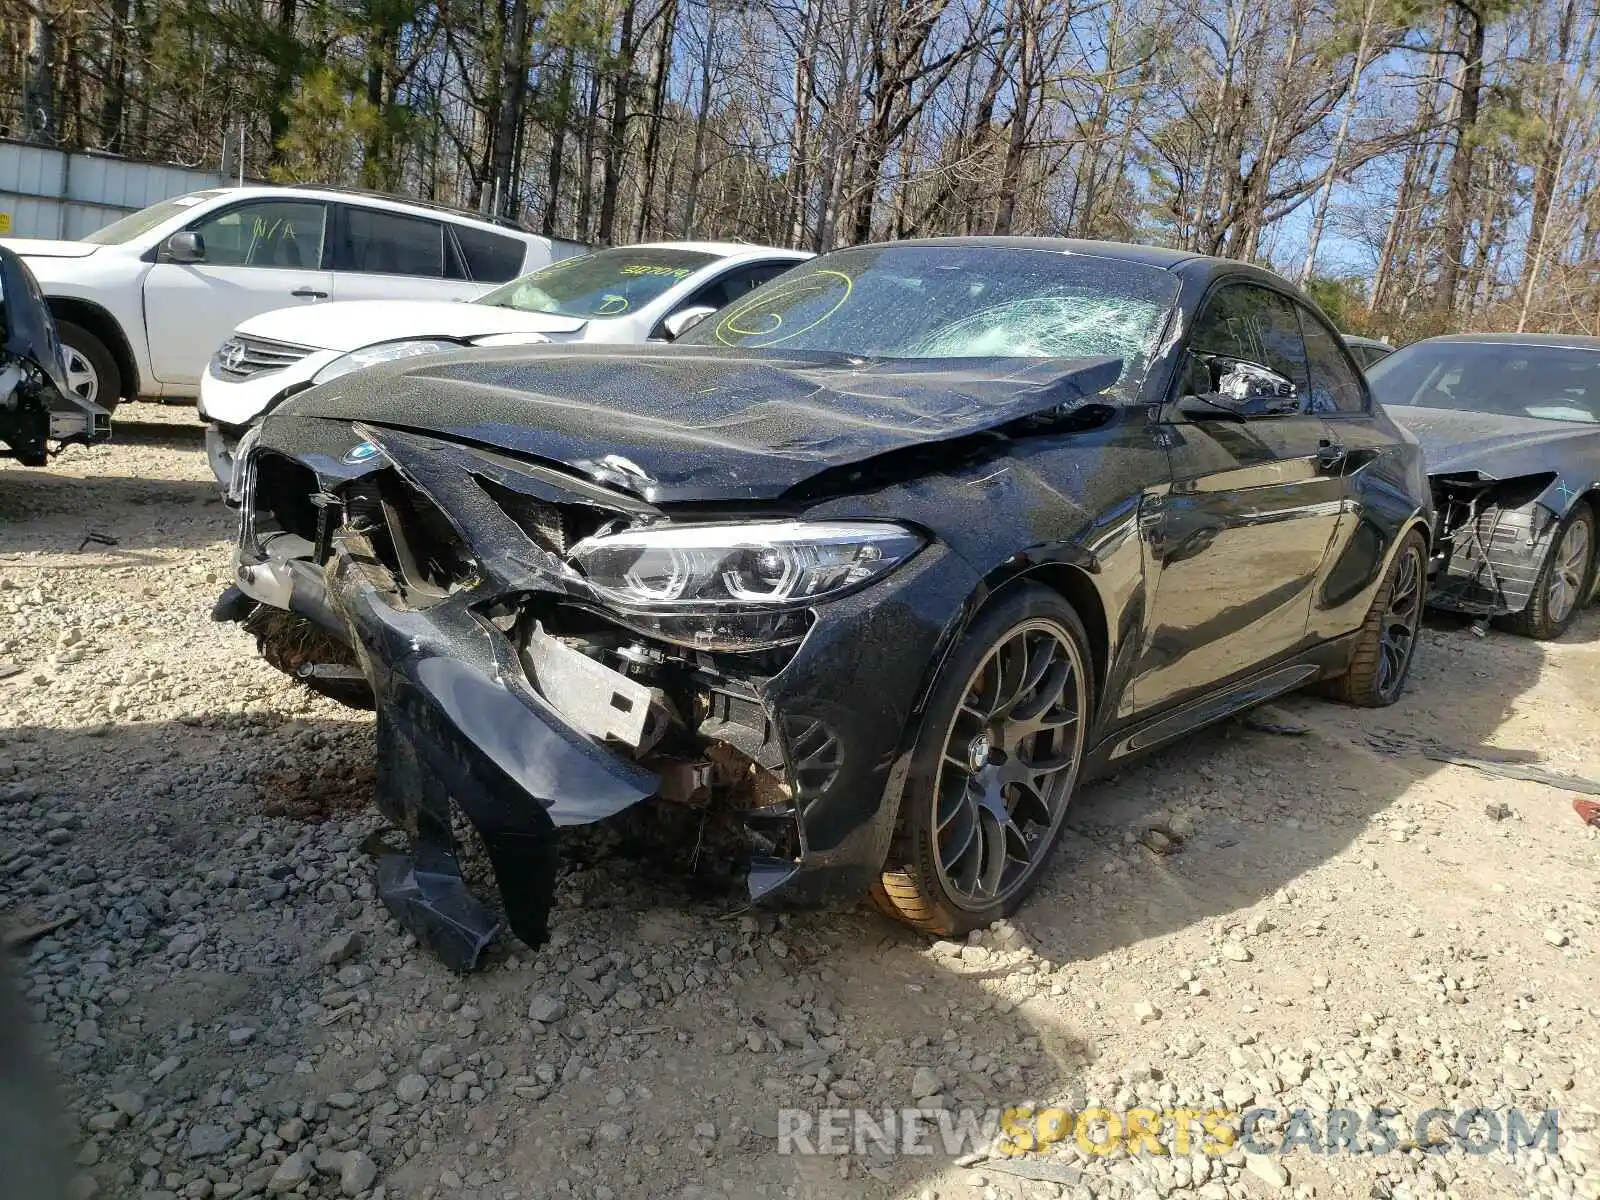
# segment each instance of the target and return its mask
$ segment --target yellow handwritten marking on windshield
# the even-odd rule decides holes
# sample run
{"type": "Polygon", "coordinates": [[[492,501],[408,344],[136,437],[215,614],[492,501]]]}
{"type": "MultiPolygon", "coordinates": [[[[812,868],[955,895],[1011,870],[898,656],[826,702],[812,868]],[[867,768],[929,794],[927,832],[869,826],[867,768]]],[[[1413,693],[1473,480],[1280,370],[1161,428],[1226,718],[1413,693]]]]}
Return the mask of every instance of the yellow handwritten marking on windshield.
{"type": "Polygon", "coordinates": [[[662,276],[675,279],[683,279],[693,272],[689,268],[650,264],[631,264],[621,268],[619,273],[625,276],[662,276]]]}
{"type": "Polygon", "coordinates": [[[595,310],[595,316],[608,316],[620,314],[629,308],[629,302],[624,296],[612,294],[607,296],[595,310]]]}
{"type": "Polygon", "coordinates": [[[821,269],[809,272],[801,278],[785,282],[775,288],[764,289],[752,300],[735,305],[719,321],[714,331],[715,338],[724,345],[733,346],[747,345],[758,348],[779,344],[818,327],[840,309],[848,299],[853,289],[853,278],[837,270],[821,269]],[[783,327],[783,315],[774,310],[779,303],[791,308],[797,307],[813,296],[823,296],[836,289],[840,290],[835,302],[809,323],[780,334],[783,327]]]}

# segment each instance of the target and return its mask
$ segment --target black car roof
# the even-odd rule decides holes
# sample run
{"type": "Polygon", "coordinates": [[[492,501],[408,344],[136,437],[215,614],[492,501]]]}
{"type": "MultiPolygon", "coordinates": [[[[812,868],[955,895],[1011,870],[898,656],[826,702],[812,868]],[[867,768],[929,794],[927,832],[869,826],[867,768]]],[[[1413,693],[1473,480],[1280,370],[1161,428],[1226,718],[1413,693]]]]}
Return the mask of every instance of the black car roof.
{"type": "Polygon", "coordinates": [[[1193,252],[1132,243],[1052,237],[985,236],[965,236],[907,239],[876,243],[872,245],[902,247],[977,246],[998,248],[1029,249],[1066,254],[1080,254],[1132,262],[1167,270],[1182,271],[1226,269],[1243,273],[1256,273],[1282,282],[1281,278],[1268,271],[1241,262],[1202,255],[1193,252]]]}
{"type": "Polygon", "coordinates": [[[1600,337],[1577,335],[1530,333],[1461,333],[1436,336],[1415,344],[1442,343],[1472,343],[1532,347],[1573,348],[1600,351],[1600,337]]]}
{"type": "Polygon", "coordinates": [[[1028,249],[1068,254],[1084,254],[1107,258],[1116,258],[1166,269],[1200,257],[1191,252],[1123,242],[1049,237],[987,236],[941,237],[899,240],[881,245],[934,247],[954,245],[1028,249]]]}

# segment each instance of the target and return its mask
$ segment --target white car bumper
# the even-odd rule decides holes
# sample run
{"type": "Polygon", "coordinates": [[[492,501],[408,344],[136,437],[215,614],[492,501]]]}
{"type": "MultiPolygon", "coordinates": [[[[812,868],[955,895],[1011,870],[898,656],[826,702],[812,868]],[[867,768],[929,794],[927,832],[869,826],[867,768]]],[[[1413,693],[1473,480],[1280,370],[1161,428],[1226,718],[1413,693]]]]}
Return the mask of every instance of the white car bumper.
{"type": "Polygon", "coordinates": [[[247,426],[273,407],[288,394],[306,388],[320,371],[342,355],[339,351],[315,350],[283,369],[267,371],[242,379],[225,378],[216,374],[214,366],[208,365],[200,384],[199,412],[204,420],[239,427],[247,426]]]}
{"type": "Polygon", "coordinates": [[[317,373],[342,355],[338,351],[316,350],[282,370],[268,371],[243,379],[221,378],[210,365],[201,379],[198,412],[207,425],[205,441],[208,460],[215,476],[226,491],[230,483],[237,443],[248,427],[289,395],[307,388],[317,373]]]}

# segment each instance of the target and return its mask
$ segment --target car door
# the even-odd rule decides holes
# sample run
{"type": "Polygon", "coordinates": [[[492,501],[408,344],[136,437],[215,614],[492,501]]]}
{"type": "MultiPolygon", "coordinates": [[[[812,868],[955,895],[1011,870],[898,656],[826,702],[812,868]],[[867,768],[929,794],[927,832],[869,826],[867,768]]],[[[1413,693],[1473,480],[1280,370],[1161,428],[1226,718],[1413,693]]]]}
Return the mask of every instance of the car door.
{"type": "Polygon", "coordinates": [[[493,285],[469,280],[452,239],[446,239],[444,222],[388,209],[345,203],[336,205],[332,243],[333,289],[337,300],[417,299],[422,300],[470,300],[488,290],[493,285]]]}
{"type": "Polygon", "coordinates": [[[1310,381],[1309,406],[1325,423],[1328,442],[1323,457],[1339,464],[1344,505],[1331,550],[1327,575],[1312,601],[1309,632],[1318,639],[1330,639],[1348,633],[1363,623],[1393,537],[1364,514],[1363,492],[1374,488],[1401,495],[1408,491],[1403,480],[1387,478],[1385,472],[1398,468],[1398,460],[1388,454],[1397,436],[1390,422],[1375,410],[1364,373],[1360,370],[1355,348],[1344,346],[1331,327],[1307,306],[1295,304],[1307,348],[1310,381]]]}
{"type": "Polygon", "coordinates": [[[173,262],[163,249],[144,281],[144,313],[153,373],[165,386],[196,388],[212,354],[241,322],[267,311],[326,300],[332,293],[332,275],[323,268],[329,206],[316,200],[284,199],[250,200],[210,212],[185,228],[201,237],[204,260],[191,263],[173,262]]]}
{"type": "Polygon", "coordinates": [[[1150,597],[1144,645],[1134,683],[1134,704],[1144,712],[1189,699],[1232,677],[1243,676],[1306,643],[1311,601],[1325,570],[1340,517],[1343,485],[1338,462],[1326,463],[1328,434],[1324,421],[1308,409],[1309,376],[1304,341],[1293,303],[1279,292],[1255,282],[1227,282],[1207,296],[1193,326],[1175,390],[1163,412],[1174,480],[1167,494],[1141,520],[1149,547],[1150,597]],[[1301,403],[1292,412],[1240,419],[1217,412],[1215,419],[1178,413],[1177,397],[1209,390],[1212,376],[1203,356],[1218,355],[1263,366],[1291,380],[1301,403]]]}

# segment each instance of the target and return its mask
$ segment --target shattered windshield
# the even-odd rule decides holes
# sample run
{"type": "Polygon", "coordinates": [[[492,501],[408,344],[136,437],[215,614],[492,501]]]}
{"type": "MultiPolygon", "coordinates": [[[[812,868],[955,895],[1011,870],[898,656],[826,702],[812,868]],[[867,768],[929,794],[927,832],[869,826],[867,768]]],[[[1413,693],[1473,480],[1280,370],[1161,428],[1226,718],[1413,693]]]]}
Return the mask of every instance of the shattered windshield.
{"type": "Polygon", "coordinates": [[[1585,423],[1600,423],[1600,352],[1578,347],[1478,342],[1420,342],[1394,353],[1366,370],[1375,397],[1384,405],[1421,407],[1585,423]]]}
{"type": "Polygon", "coordinates": [[[476,303],[514,309],[518,311],[594,319],[617,318],[637,311],[718,258],[714,254],[683,249],[626,247],[609,249],[559,261],[477,298],[476,303]]]}
{"type": "Polygon", "coordinates": [[[1052,250],[952,244],[948,246],[892,246],[842,250],[819,257],[757,290],[685,333],[679,344],[833,352],[873,358],[1015,357],[1030,358],[1111,356],[1125,360],[1119,389],[1136,387],[1159,344],[1177,293],[1177,280],[1167,271],[1137,263],[1052,250]]]}

